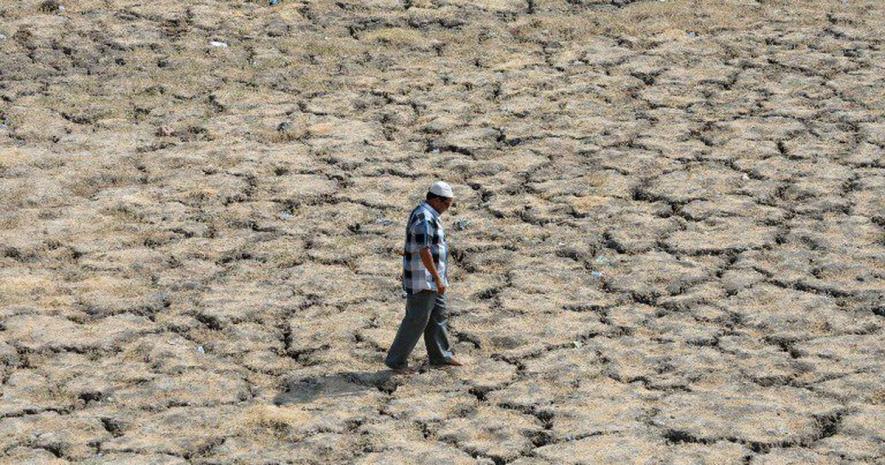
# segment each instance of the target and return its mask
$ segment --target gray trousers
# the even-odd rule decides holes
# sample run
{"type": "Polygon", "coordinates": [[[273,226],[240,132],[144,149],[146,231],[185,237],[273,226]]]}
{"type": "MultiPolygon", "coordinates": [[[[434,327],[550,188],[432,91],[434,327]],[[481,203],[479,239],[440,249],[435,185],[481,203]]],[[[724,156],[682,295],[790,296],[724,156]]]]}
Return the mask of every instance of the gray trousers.
{"type": "Polygon", "coordinates": [[[431,364],[441,364],[452,357],[447,331],[447,322],[448,314],[446,306],[446,296],[428,290],[407,296],[406,307],[406,313],[400,325],[395,338],[389,350],[384,363],[391,368],[401,368],[407,366],[407,358],[423,334],[428,357],[431,364]]]}

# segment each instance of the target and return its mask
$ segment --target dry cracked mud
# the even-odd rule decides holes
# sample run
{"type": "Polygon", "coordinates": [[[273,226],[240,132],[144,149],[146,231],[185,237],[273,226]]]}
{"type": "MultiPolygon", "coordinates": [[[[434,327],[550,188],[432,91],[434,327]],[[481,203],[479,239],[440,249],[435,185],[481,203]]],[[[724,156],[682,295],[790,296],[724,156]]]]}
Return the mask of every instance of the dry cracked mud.
{"type": "MultiPolygon", "coordinates": [[[[885,331],[885,85],[885,5],[875,1],[316,0],[250,1],[23,0],[0,2],[0,463],[9,465],[512,464],[881,464],[885,458],[885,331]],[[403,217],[437,177],[455,186],[457,203],[444,218],[452,246],[451,330],[463,368],[393,375],[380,364],[403,312],[398,279],[403,217]]],[[[425,359],[420,344],[412,363],[425,359]]]]}

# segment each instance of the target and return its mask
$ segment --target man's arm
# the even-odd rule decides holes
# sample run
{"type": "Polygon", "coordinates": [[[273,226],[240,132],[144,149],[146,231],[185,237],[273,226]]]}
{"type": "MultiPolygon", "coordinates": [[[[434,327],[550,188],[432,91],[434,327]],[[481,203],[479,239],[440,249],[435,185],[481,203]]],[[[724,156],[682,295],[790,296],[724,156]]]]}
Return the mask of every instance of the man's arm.
{"type": "Polygon", "coordinates": [[[437,287],[438,292],[441,296],[445,293],[446,287],[440,277],[434,263],[430,247],[425,247],[420,250],[419,253],[423,264],[433,277],[437,287]]]}

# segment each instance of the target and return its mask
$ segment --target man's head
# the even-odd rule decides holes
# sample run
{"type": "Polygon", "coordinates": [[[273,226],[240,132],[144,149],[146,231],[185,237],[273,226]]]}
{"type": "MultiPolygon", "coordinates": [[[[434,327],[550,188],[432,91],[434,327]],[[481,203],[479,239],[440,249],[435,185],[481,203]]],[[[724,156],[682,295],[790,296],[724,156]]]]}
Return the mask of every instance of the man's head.
{"type": "Polygon", "coordinates": [[[431,205],[437,212],[441,214],[447,210],[453,204],[453,192],[450,186],[446,183],[441,181],[436,181],[431,187],[426,196],[427,203],[431,205]]]}

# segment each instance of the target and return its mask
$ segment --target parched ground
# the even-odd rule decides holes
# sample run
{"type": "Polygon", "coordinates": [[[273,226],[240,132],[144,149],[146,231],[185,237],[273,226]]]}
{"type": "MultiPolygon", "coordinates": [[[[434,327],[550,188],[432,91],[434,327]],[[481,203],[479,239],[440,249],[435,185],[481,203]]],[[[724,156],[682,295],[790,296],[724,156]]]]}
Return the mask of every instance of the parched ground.
{"type": "MultiPolygon", "coordinates": [[[[492,0],[256,1],[8,0],[0,4],[0,463],[17,465],[346,464],[723,464],[881,464],[885,455],[885,165],[884,7],[882,1],[602,1],[492,0]],[[404,217],[435,178],[454,184],[458,202],[444,217],[452,245],[451,327],[463,368],[393,376],[380,363],[404,311],[397,278],[404,217]]],[[[413,364],[425,358],[420,344],[413,364]]]]}

